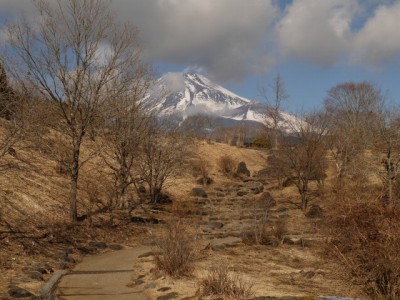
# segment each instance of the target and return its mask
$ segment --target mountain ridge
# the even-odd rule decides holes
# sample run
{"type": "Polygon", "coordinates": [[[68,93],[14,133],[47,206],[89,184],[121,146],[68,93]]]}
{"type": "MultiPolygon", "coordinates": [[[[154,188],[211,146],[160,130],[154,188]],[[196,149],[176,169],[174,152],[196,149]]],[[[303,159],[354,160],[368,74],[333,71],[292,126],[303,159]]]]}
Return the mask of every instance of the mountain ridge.
{"type": "MultiPolygon", "coordinates": [[[[159,78],[149,94],[146,100],[150,106],[159,116],[167,118],[174,118],[180,123],[192,115],[201,114],[208,115],[237,122],[250,121],[259,123],[263,125],[267,122],[266,111],[267,105],[260,102],[242,97],[213,82],[206,77],[197,73],[169,72],[159,78]]],[[[294,116],[281,111],[283,120],[291,120],[294,116]]]]}

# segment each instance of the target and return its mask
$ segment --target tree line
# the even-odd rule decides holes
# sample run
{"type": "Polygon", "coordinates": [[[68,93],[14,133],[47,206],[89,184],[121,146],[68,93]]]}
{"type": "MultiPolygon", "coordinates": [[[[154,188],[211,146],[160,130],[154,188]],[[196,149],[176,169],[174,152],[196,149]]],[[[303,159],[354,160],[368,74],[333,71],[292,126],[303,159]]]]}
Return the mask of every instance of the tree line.
{"type": "MultiPolygon", "coordinates": [[[[143,62],[143,54],[136,28],[128,23],[121,24],[116,21],[107,1],[99,0],[88,1],[72,0],[59,0],[54,3],[44,0],[39,0],[34,3],[40,17],[32,23],[22,16],[7,27],[8,37],[0,62],[0,116],[6,120],[1,124],[4,129],[0,142],[1,156],[14,151],[13,146],[23,138],[27,138],[34,131],[46,129],[59,134],[63,154],[61,170],[70,177],[69,202],[70,222],[78,221],[77,194],[81,168],[93,156],[100,156],[111,171],[114,182],[114,195],[109,206],[124,208],[128,205],[128,187],[146,191],[144,201],[159,202],[167,180],[176,170],[181,162],[181,155],[186,146],[176,139],[173,128],[168,128],[156,120],[149,108],[142,101],[154,82],[154,77],[150,66],[143,62]],[[86,158],[82,156],[82,145],[89,140],[101,141],[86,158]]],[[[45,144],[49,144],[49,152],[57,152],[47,139],[36,132],[35,137],[45,144]]]]}

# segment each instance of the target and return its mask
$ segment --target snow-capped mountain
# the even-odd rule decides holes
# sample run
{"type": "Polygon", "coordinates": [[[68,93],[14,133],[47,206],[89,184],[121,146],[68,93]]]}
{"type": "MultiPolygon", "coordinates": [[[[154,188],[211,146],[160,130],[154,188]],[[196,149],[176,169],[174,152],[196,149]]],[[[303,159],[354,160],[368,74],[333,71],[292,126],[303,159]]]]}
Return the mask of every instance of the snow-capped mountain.
{"type": "MultiPolygon", "coordinates": [[[[252,123],[255,122],[264,124],[266,120],[265,114],[266,108],[264,104],[241,97],[214,83],[204,76],[193,73],[167,73],[158,80],[146,100],[149,105],[162,117],[173,118],[179,121],[183,121],[190,116],[198,114],[204,114],[214,116],[221,119],[226,119],[227,123],[232,124],[239,122],[247,121],[252,123]]],[[[282,117],[286,120],[294,117],[290,115],[282,112],[282,117]]]]}

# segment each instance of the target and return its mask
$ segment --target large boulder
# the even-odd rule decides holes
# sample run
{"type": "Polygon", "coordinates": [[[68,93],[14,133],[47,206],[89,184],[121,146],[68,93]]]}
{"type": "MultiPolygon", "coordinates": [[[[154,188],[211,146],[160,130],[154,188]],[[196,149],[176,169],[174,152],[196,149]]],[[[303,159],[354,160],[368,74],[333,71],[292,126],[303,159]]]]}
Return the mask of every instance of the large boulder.
{"type": "Polygon", "coordinates": [[[311,218],[318,218],[322,217],[323,213],[323,211],[321,207],[317,205],[312,205],[309,209],[307,213],[306,212],[306,217],[311,218]]]}
{"type": "Polygon", "coordinates": [[[243,175],[248,177],[250,176],[250,172],[247,167],[246,163],[243,161],[239,163],[237,167],[236,173],[239,175],[243,175]]]}
{"type": "Polygon", "coordinates": [[[205,193],[204,189],[200,188],[193,188],[192,191],[192,195],[198,197],[204,198],[208,198],[208,196],[206,192],[205,193]]]}

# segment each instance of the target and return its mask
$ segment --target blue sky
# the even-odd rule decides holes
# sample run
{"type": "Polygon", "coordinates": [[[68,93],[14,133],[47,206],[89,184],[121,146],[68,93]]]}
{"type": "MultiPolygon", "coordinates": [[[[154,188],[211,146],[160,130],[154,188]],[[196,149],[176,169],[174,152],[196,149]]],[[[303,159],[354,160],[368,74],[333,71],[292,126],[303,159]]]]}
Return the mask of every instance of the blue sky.
{"type": "MultiPolygon", "coordinates": [[[[269,85],[275,75],[279,72],[285,83],[289,98],[285,105],[286,110],[293,112],[303,109],[308,110],[321,106],[327,90],[337,84],[349,81],[357,82],[366,80],[378,85],[387,95],[389,101],[400,104],[400,0],[200,0],[114,0],[111,5],[118,20],[131,22],[139,28],[145,52],[145,59],[152,63],[158,74],[188,70],[201,72],[217,83],[244,97],[259,100],[257,89],[261,85],[269,85]]],[[[4,39],[4,31],[1,24],[12,18],[21,10],[34,17],[31,0],[1,0],[0,5],[0,41],[4,39]]]]}

